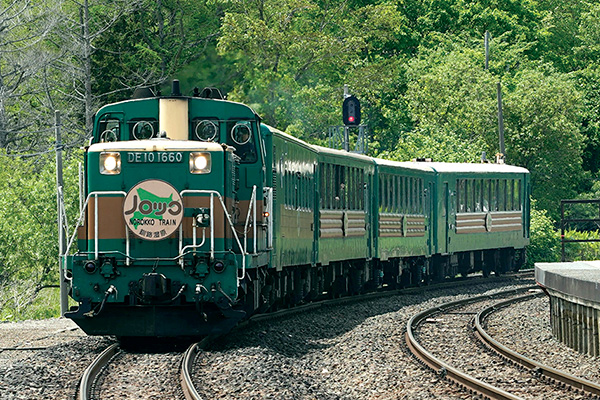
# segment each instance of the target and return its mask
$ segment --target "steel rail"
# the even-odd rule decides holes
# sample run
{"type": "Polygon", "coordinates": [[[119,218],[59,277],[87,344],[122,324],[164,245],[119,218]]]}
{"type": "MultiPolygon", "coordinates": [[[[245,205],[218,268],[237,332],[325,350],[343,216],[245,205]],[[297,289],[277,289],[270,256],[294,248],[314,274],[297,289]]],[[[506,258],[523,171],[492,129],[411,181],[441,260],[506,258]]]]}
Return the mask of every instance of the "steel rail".
{"type": "Polygon", "coordinates": [[[207,336],[201,341],[190,345],[184,354],[181,365],[181,369],[180,378],[182,391],[186,400],[202,400],[202,398],[194,386],[192,376],[194,362],[198,353],[209,346],[215,338],[214,336],[207,336]]]}
{"type": "Polygon", "coordinates": [[[507,295],[520,293],[532,289],[537,288],[535,285],[520,289],[514,289],[496,293],[492,295],[485,295],[473,297],[444,304],[440,306],[431,308],[415,315],[408,320],[407,325],[407,329],[405,337],[407,345],[412,353],[426,365],[442,376],[454,382],[458,385],[469,389],[474,392],[491,399],[512,400],[519,400],[521,398],[494,386],[479,380],[457,369],[437,358],[420,344],[416,338],[415,333],[416,328],[424,321],[431,316],[439,313],[443,311],[479,301],[507,295]]]}
{"type": "Polygon", "coordinates": [[[600,384],[583,379],[545,365],[516,352],[503,345],[489,335],[484,328],[484,322],[487,317],[499,309],[510,306],[518,302],[531,300],[545,294],[537,292],[513,299],[500,302],[492,306],[482,310],[476,315],[474,324],[479,338],[485,345],[499,354],[529,369],[534,373],[539,374],[553,380],[570,386],[575,389],[594,395],[599,399],[600,393],[600,384]]]}
{"type": "MultiPolygon", "coordinates": [[[[470,285],[492,281],[488,278],[472,277],[472,278],[453,280],[449,282],[441,282],[426,286],[398,289],[377,291],[354,296],[346,296],[338,298],[318,301],[267,313],[255,315],[237,325],[230,333],[238,331],[245,328],[251,324],[283,318],[302,312],[327,306],[334,306],[344,304],[366,301],[386,297],[412,294],[432,290],[438,290],[459,285],[470,285]]],[[[190,345],[184,354],[181,365],[180,381],[185,400],[202,400],[202,398],[194,386],[192,376],[194,362],[197,355],[200,351],[207,348],[214,340],[216,336],[208,336],[200,342],[190,345]]],[[[512,275],[506,275],[506,277],[500,277],[496,282],[515,277],[512,275]]],[[[514,289],[508,292],[515,292],[514,289]]],[[[489,295],[482,297],[489,298],[489,295]]]]}
{"type": "Polygon", "coordinates": [[[78,400],[87,400],[91,398],[91,393],[94,381],[104,366],[106,366],[112,357],[117,353],[119,346],[115,343],[110,346],[106,349],[87,367],[82,376],[79,388],[79,393],[78,400]]]}

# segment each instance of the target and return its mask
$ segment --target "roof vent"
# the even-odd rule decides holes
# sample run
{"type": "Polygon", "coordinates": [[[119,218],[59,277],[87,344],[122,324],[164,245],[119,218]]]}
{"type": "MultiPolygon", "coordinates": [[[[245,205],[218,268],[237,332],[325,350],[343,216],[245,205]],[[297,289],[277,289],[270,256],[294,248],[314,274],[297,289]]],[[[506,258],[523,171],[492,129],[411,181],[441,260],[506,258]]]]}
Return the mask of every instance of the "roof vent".
{"type": "Polygon", "coordinates": [[[433,161],[432,158],[428,158],[420,157],[421,158],[416,158],[411,161],[415,162],[431,162],[433,161]]]}
{"type": "Polygon", "coordinates": [[[218,88],[212,87],[207,87],[202,90],[202,91],[199,96],[200,98],[211,99],[218,99],[223,100],[224,98],[222,94],[218,88]]]}
{"type": "Polygon", "coordinates": [[[140,87],[136,88],[132,96],[133,99],[140,99],[156,97],[154,93],[150,88],[149,88],[140,87]]]}

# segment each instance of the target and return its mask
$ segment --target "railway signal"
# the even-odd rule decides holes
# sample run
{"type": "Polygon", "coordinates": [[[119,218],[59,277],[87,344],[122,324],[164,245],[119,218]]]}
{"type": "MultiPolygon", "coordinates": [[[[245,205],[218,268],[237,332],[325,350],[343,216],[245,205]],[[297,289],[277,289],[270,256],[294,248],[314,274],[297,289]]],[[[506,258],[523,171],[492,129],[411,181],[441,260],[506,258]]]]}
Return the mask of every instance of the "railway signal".
{"type": "Polygon", "coordinates": [[[361,119],[361,109],[359,100],[355,96],[351,95],[344,99],[343,106],[343,122],[345,126],[356,126],[360,125],[361,119]]]}

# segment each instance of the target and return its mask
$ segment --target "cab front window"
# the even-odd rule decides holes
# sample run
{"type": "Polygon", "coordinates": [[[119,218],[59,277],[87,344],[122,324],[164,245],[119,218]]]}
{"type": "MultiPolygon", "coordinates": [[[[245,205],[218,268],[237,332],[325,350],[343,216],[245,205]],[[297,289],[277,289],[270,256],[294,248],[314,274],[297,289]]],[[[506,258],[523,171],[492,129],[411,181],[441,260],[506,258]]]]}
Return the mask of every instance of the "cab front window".
{"type": "Polygon", "coordinates": [[[107,116],[99,121],[98,128],[98,142],[104,143],[109,142],[113,142],[120,141],[121,139],[120,120],[109,116],[107,116]]]}
{"type": "Polygon", "coordinates": [[[254,125],[249,121],[227,121],[226,125],[227,137],[227,144],[235,148],[235,154],[240,157],[242,163],[253,163],[257,161],[257,154],[254,125]]]}

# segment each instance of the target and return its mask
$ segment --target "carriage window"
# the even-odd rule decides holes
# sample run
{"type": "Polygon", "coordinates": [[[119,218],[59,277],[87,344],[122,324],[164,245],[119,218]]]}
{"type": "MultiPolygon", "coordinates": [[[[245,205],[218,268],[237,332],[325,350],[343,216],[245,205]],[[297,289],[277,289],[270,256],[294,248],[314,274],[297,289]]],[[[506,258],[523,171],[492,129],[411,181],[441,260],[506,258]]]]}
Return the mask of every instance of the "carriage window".
{"type": "Polygon", "coordinates": [[[506,205],[506,210],[508,211],[513,209],[513,185],[512,180],[507,180],[506,193],[507,204],[506,205]]]}
{"type": "Polygon", "coordinates": [[[418,213],[420,214],[424,214],[424,184],[423,179],[420,179],[418,180],[419,184],[419,206],[418,213]]]}
{"type": "Polygon", "coordinates": [[[473,196],[473,181],[467,178],[466,183],[466,192],[465,196],[466,206],[466,212],[472,212],[473,210],[472,204],[473,196]]]}
{"type": "Polygon", "coordinates": [[[387,183],[387,175],[382,175],[382,188],[383,192],[382,201],[382,212],[387,212],[387,200],[388,196],[387,183]]]}
{"type": "Polygon", "coordinates": [[[477,212],[481,212],[481,182],[479,179],[475,180],[474,181],[474,211],[477,212]]]}
{"type": "Polygon", "coordinates": [[[386,179],[387,179],[387,211],[391,213],[394,212],[395,200],[395,179],[393,175],[389,174],[386,179]]]}
{"type": "Polygon", "coordinates": [[[99,127],[98,132],[100,132],[99,137],[99,142],[113,142],[121,140],[120,120],[116,119],[108,118],[99,122],[99,127]]]}
{"type": "Polygon", "coordinates": [[[498,211],[505,211],[505,207],[506,203],[505,198],[506,200],[506,181],[502,179],[498,180],[499,183],[498,188],[498,211]]]}
{"type": "Polygon", "coordinates": [[[498,211],[498,180],[494,179],[492,179],[490,185],[491,185],[490,189],[491,203],[491,210],[494,211],[498,211]]]}
{"type": "Polygon", "coordinates": [[[333,188],[334,176],[333,165],[329,164],[327,164],[327,173],[326,171],[327,179],[326,177],[327,183],[327,190],[326,195],[328,198],[328,209],[335,209],[334,202],[334,197],[335,197],[333,188]]]}
{"type": "Polygon", "coordinates": [[[491,209],[489,207],[490,191],[490,181],[486,179],[482,181],[483,192],[482,197],[482,210],[483,212],[487,212],[491,209]]]}
{"type": "Polygon", "coordinates": [[[408,196],[407,197],[408,189],[408,179],[405,177],[400,177],[400,202],[399,206],[400,210],[400,213],[406,214],[407,212],[408,196]]]}
{"type": "Polygon", "coordinates": [[[359,201],[360,209],[363,210],[365,209],[365,183],[364,170],[360,169],[359,170],[359,201]]]}
{"type": "Polygon", "coordinates": [[[354,168],[350,167],[349,169],[348,167],[348,192],[347,190],[348,198],[348,203],[347,205],[349,210],[353,210],[355,207],[355,184],[354,186],[355,177],[354,168]]]}

